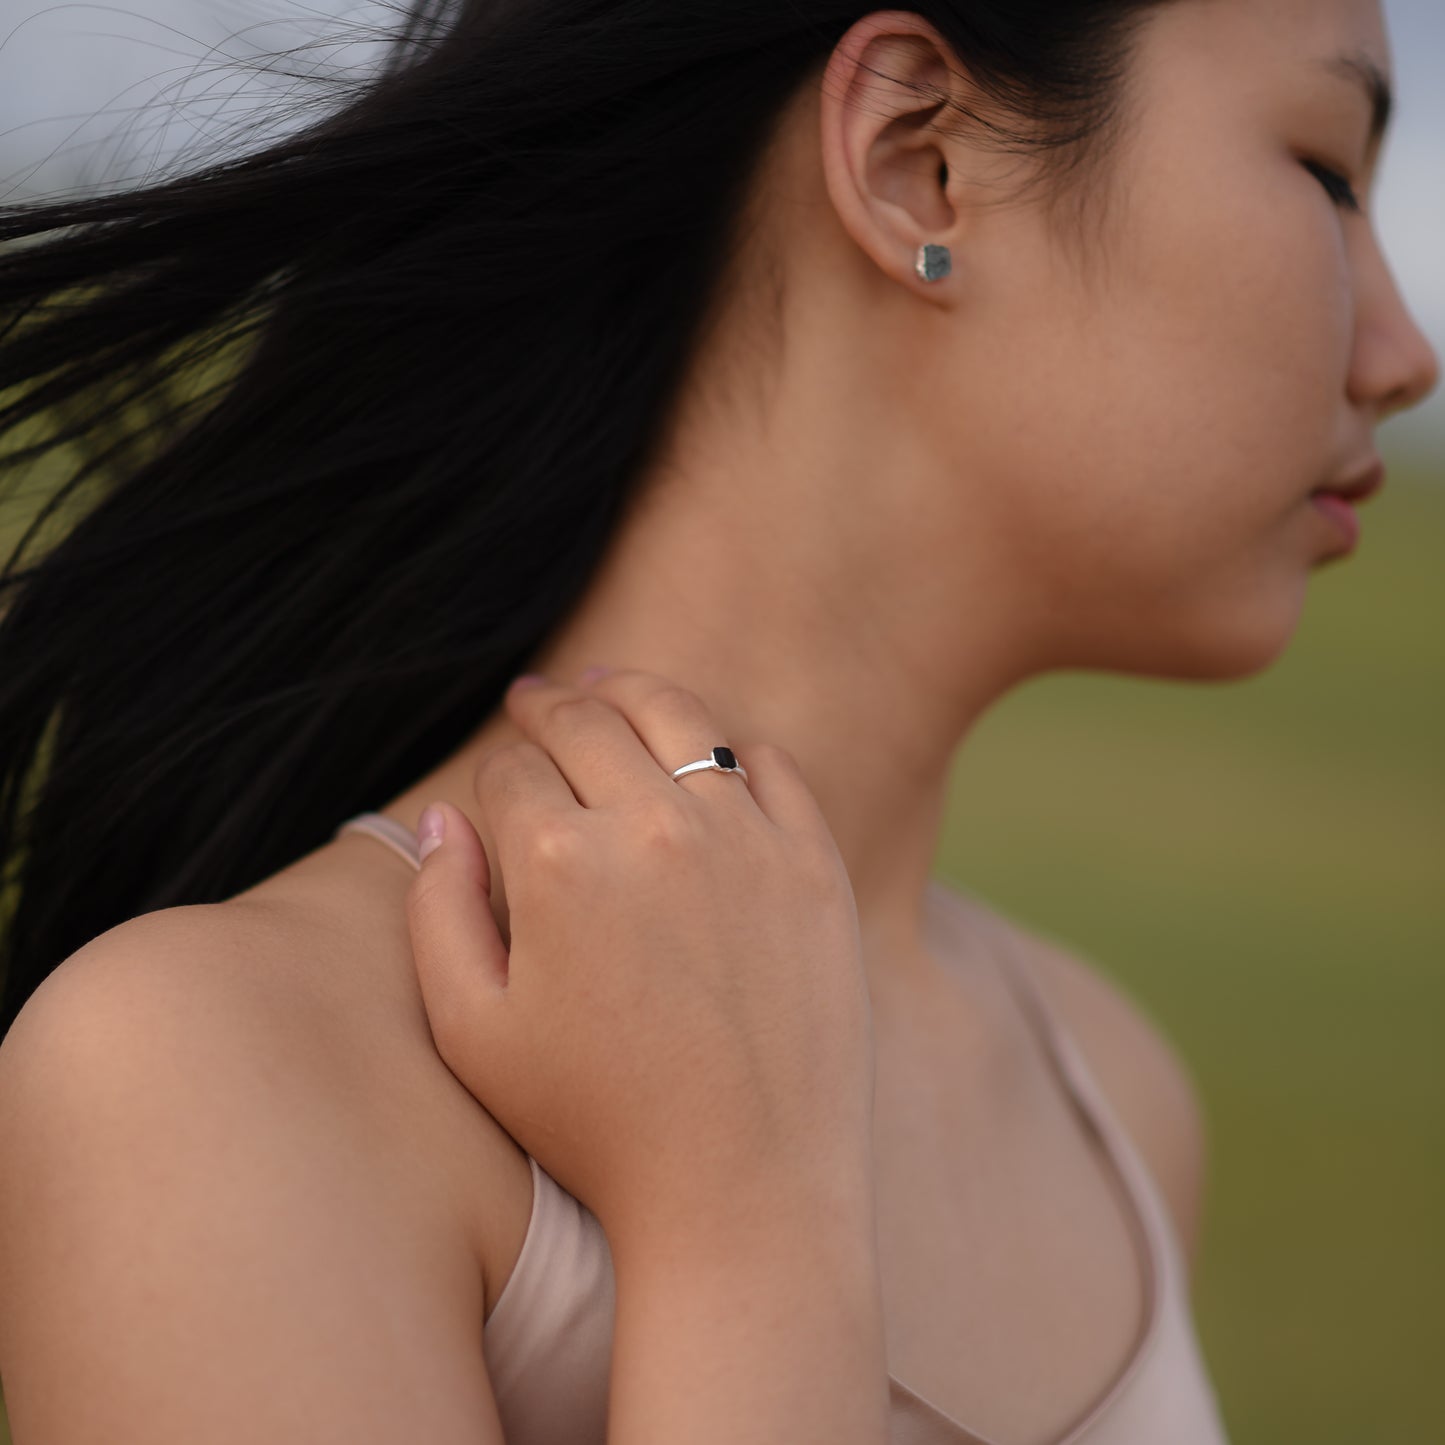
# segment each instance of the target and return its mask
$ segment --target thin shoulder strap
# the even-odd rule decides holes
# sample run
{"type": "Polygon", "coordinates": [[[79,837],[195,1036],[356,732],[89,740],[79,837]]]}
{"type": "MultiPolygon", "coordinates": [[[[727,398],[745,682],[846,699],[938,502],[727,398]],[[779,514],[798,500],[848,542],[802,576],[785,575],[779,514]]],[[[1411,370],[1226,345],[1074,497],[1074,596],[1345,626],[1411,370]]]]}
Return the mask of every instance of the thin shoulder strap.
{"type": "Polygon", "coordinates": [[[1007,928],[992,928],[990,934],[998,940],[996,953],[1003,976],[1045,1045],[1045,1050],[1087,1126],[1108,1144],[1117,1161],[1117,1134],[1121,1128],[1080,1048],[1042,989],[1014,936],[1007,928]]]}
{"type": "MultiPolygon", "coordinates": [[[[989,926],[990,937],[997,940],[995,954],[1003,977],[1044,1044],[1044,1051],[1084,1126],[1094,1135],[1120,1175],[1133,1203],[1132,1222],[1140,1229],[1152,1263],[1157,1264],[1157,1251],[1163,1246],[1158,1234],[1166,1225],[1149,1171],[1078,1043],[1045,994],[1015,938],[1007,928],[989,926]]],[[[940,883],[949,905],[966,916],[967,894],[940,883]]]]}
{"type": "Polygon", "coordinates": [[[420,870],[421,862],[414,832],[385,815],[375,812],[364,812],[344,821],[335,831],[334,837],[349,832],[363,833],[372,837],[401,856],[414,868],[420,870]]]}
{"type": "Polygon", "coordinates": [[[1015,938],[1006,930],[996,930],[1000,970],[1015,995],[1023,1011],[1043,1038],[1047,1051],[1075,1094],[1079,1092],[1079,1062],[1073,1040],[1035,978],[1017,946],[1015,938]]]}
{"type": "MultiPolygon", "coordinates": [[[[1075,1115],[1094,1138],[1113,1167],[1128,1201],[1127,1220],[1138,1246],[1146,1284],[1145,1325],[1129,1367],[1084,1423],[1091,1423],[1134,1373],[1162,1327],[1165,1295],[1187,1291],[1183,1266],[1164,1202],[1150,1171],[1066,1024],[1045,995],[1015,937],[1007,928],[991,928],[1001,972],[1044,1044],[1044,1050],[1074,1106],[1075,1115]]],[[[966,896],[944,885],[950,904],[963,913],[966,896]]],[[[1072,1445],[1076,1435],[1072,1432],[1061,1445],[1072,1445]]]]}

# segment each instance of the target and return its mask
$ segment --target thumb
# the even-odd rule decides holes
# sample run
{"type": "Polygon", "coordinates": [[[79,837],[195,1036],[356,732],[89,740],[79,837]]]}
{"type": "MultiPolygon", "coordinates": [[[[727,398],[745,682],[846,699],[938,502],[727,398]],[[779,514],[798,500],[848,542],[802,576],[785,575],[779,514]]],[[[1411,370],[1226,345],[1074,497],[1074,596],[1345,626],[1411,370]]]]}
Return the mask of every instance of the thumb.
{"type": "Polygon", "coordinates": [[[406,909],[416,969],[432,1033],[443,1059],[452,1067],[477,1053],[488,1018],[508,978],[508,956],[489,903],[490,866],[478,833],[464,813],[449,804],[435,801],[424,811],[418,833],[425,856],[407,894],[406,909]],[[428,826],[439,818],[442,828],[439,844],[428,848],[428,826]]]}

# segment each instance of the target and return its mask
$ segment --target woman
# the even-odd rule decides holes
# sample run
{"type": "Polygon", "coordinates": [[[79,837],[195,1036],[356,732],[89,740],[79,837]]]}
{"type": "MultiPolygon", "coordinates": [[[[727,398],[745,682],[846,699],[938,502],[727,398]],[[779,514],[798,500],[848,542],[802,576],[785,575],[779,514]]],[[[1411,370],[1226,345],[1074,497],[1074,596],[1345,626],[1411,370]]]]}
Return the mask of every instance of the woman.
{"type": "Polygon", "coordinates": [[[1131,0],[866,6],[547,2],[418,8],[396,61],[327,120],[246,160],[127,195],[4,212],[0,238],[40,237],[0,263],[0,305],[23,316],[0,351],[9,426],[68,401],[69,436],[107,443],[108,491],[14,587],[0,633],[1,854],[16,861],[0,1075],[0,1364],[19,1445],[35,1439],[607,1440],[1216,1443],[1224,1436],[1189,1320],[1186,1271],[1204,1170],[1198,1109],[1183,1065],[1131,1003],[1056,944],[929,880],[951,756],[982,711],[1024,680],[1063,667],[1215,681],[1257,674],[1288,646],[1312,571],[1354,545],[1349,496],[1378,485],[1373,428],[1435,387],[1439,364],[1397,295],[1365,206],[1389,109],[1387,41],[1377,0],[1131,0]],[[197,398],[167,380],[216,357],[235,368],[197,398]],[[412,832],[430,802],[445,837],[424,860],[412,832]]]}

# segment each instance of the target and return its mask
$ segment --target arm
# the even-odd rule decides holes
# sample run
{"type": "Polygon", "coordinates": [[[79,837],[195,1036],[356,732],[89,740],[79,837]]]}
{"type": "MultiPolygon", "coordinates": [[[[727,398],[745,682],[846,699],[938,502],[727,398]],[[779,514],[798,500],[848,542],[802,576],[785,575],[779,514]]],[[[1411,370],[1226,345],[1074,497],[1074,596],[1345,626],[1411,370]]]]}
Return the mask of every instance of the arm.
{"type": "Polygon", "coordinates": [[[125,924],[62,965],[26,1005],[0,1048],[0,1363],[16,1445],[208,1445],[426,1442],[430,1445],[504,1445],[480,1346],[482,1305],[475,1259],[462,1240],[417,1239],[414,1222],[379,1188],[356,1123],[303,1066],[254,1026],[206,965],[164,969],[132,947],[147,933],[125,924]]]}
{"type": "MultiPolygon", "coordinates": [[[[506,1445],[480,1344],[483,1303],[473,1247],[388,1206],[352,1110],[270,1031],[245,1023],[247,1007],[210,967],[195,965],[197,941],[147,915],[105,935],[62,964],[27,1004],[0,1048],[0,1362],[16,1445],[162,1445],[419,1440],[431,1445],[506,1445]]],[[[737,1196],[709,1228],[650,1235],[643,1254],[620,1250],[609,1438],[613,1445],[750,1440],[878,1445],[885,1439],[886,1381],[870,1211],[823,1230],[817,1207],[780,1209],[781,1181],[751,1212],[763,1225],[749,1232],[737,1196]]]]}
{"type": "Polygon", "coordinates": [[[887,1437],[887,1372],[871,1190],[830,1213],[786,1182],[759,1179],[750,1183],[751,1208],[739,1189],[719,1215],[689,1219],[680,1229],[659,1224],[634,1251],[622,1240],[614,1246],[617,1296],[608,1445],[728,1445],[741,1440],[773,1445],[882,1445],[887,1437]]]}

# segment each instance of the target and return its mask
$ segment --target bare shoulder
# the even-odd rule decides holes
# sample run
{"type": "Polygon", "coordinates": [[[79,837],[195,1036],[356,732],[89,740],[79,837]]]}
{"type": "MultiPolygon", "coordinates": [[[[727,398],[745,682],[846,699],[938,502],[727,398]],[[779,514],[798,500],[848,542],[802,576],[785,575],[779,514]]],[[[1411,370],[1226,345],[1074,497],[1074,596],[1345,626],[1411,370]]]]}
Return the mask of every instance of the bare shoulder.
{"type": "Polygon", "coordinates": [[[1193,1261],[1196,1255],[1207,1168],[1207,1122],[1196,1080],[1166,1032],[1139,1000],[1062,941],[1010,919],[975,896],[952,889],[982,926],[1006,932],[1030,975],[1080,1047],[1113,1108],[1148,1165],[1169,1206],[1186,1260],[1193,1261]]]}
{"type": "Polygon", "coordinates": [[[334,1438],[502,1441],[492,1389],[478,1345],[482,1292],[470,1245],[424,1160],[414,1172],[376,1121],[375,1095],[356,1099],[337,1083],[335,1030],[308,1049],[314,1018],[304,989],[283,997],[253,984],[244,971],[246,932],[233,910],[180,909],[144,916],[112,930],[67,959],[26,1002],[0,1049],[0,1349],[14,1426],[26,1438],[149,1441],[334,1438]]]}
{"type": "Polygon", "coordinates": [[[454,1295],[476,1291],[478,1312],[492,1302],[488,1263],[526,1223],[517,1221],[519,1191],[530,1199],[530,1176],[524,1153],[454,1077],[435,1050],[411,968],[396,968],[377,950],[363,963],[355,949],[279,910],[234,900],[226,903],[175,907],[135,917],[99,936],[63,962],[26,1003],[0,1048],[0,1101],[40,1100],[72,1078],[131,1080],[131,1089],[159,1092],[168,1080],[195,1110],[212,1110],[219,1128],[233,1111],[247,1110],[295,1135],[294,1148],[328,1159],[352,1198],[372,1200],[408,1238],[427,1238],[452,1257],[445,1274],[454,1295]]]}

